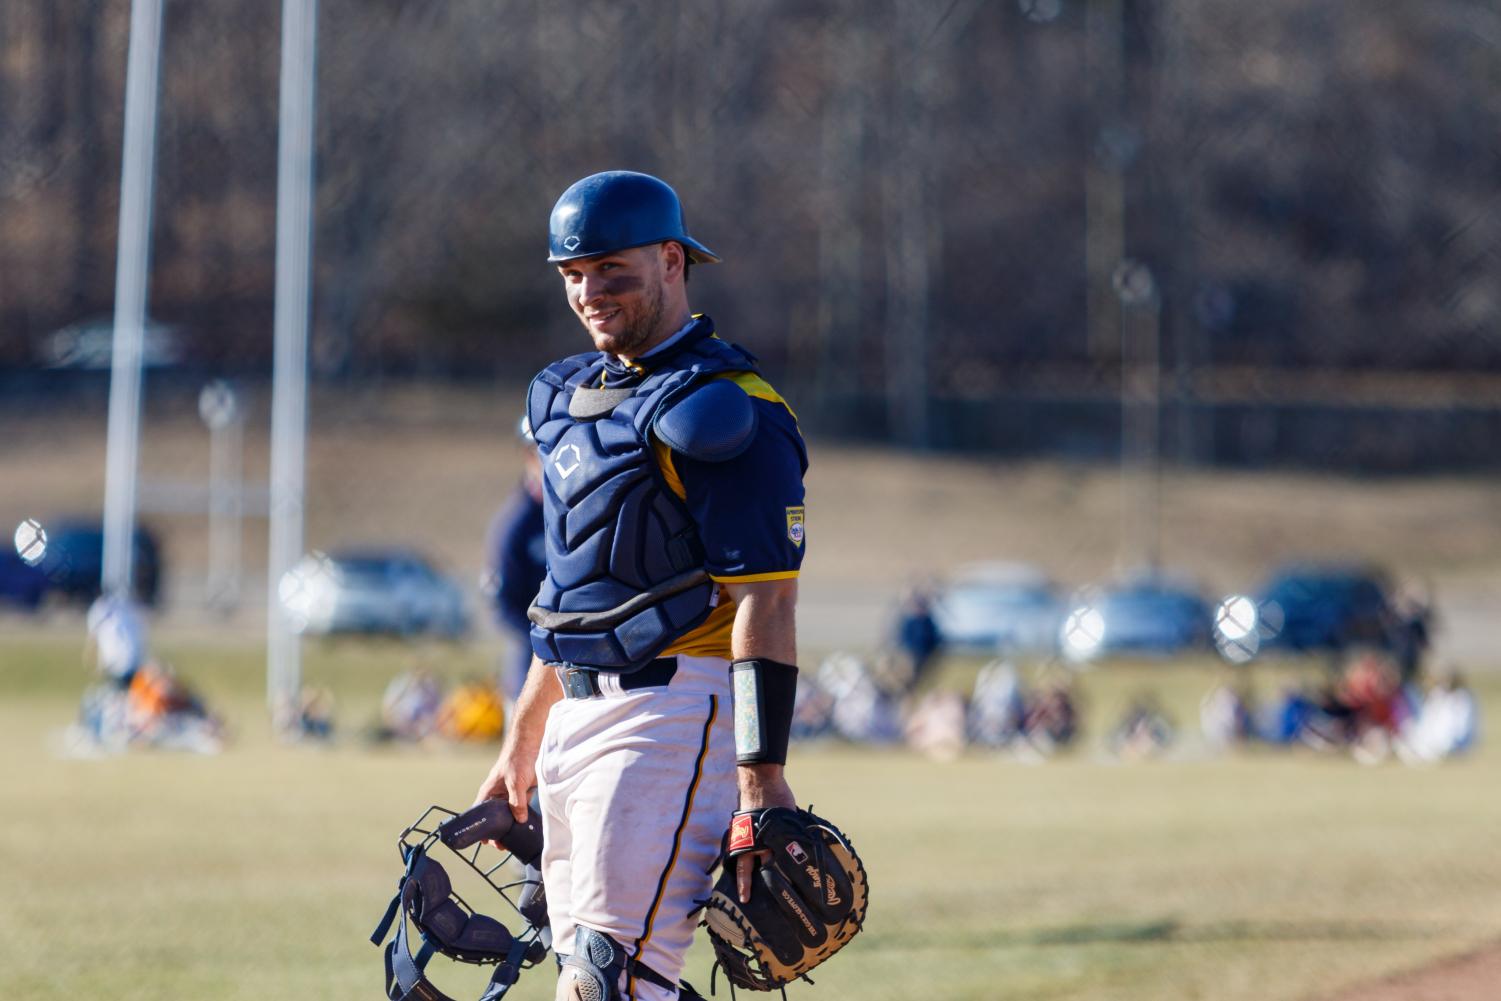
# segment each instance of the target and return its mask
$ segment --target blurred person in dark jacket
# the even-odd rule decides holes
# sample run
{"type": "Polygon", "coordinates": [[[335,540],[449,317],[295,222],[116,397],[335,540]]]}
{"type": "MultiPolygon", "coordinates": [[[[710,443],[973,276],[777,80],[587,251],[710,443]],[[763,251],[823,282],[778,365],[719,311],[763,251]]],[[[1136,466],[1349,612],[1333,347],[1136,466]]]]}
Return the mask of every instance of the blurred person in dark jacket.
{"type": "Polygon", "coordinates": [[[931,666],[941,646],[941,637],[932,614],[931,601],[926,588],[914,587],[904,597],[898,613],[895,631],[895,638],[901,660],[902,680],[908,692],[917,687],[931,666]]]}
{"type": "Polygon", "coordinates": [[[1390,633],[1390,644],[1400,672],[1400,680],[1404,685],[1415,683],[1422,672],[1424,659],[1431,646],[1434,612],[1431,599],[1406,587],[1398,596],[1393,608],[1394,618],[1390,633]]]}
{"type": "Polygon", "coordinates": [[[481,587],[489,603],[497,627],[510,641],[500,673],[505,696],[513,703],[520,694],[532,656],[528,612],[546,574],[546,563],[540,466],[534,442],[524,417],[516,433],[524,464],[522,476],[511,496],[495,515],[489,527],[485,546],[486,564],[481,587]]]}

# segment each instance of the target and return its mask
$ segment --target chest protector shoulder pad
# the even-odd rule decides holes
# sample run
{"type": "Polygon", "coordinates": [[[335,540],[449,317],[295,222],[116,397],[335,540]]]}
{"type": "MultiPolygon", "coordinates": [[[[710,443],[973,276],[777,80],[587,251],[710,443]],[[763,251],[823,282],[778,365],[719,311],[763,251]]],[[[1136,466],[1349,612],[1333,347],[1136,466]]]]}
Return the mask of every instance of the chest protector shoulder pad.
{"type": "Polygon", "coordinates": [[[652,452],[651,433],[656,418],[718,373],[756,370],[754,355],[714,337],[705,337],[675,353],[632,387],[601,388],[604,363],[599,353],[574,356],[549,366],[532,381],[526,407],[542,464],[548,572],[530,612],[532,650],[545,662],[628,673],[647,664],[674,640],[705,621],[715,589],[704,567],[704,552],[697,528],[684,503],[668,488],[652,452]]]}

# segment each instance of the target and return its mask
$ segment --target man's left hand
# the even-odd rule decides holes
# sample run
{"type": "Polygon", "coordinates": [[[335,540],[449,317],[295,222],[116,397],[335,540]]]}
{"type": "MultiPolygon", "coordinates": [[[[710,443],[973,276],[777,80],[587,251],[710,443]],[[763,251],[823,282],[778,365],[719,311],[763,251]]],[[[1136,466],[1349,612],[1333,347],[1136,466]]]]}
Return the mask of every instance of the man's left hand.
{"type": "MultiPolygon", "coordinates": [[[[796,799],[784,776],[784,766],[777,764],[741,765],[737,768],[739,787],[739,809],[743,811],[778,806],[796,809],[796,799]]],[[[760,851],[743,855],[737,859],[737,890],[741,904],[749,902],[751,890],[751,876],[757,862],[765,858],[768,852],[760,851]]]]}

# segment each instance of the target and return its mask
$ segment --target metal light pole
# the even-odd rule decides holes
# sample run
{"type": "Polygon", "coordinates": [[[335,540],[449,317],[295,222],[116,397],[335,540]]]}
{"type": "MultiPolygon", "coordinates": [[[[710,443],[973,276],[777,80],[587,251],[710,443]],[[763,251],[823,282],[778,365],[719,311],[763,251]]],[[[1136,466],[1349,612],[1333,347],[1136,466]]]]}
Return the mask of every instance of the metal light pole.
{"type": "Polygon", "coordinates": [[[1124,173],[1133,158],[1126,122],[1125,65],[1122,0],[1091,0],[1085,6],[1085,92],[1091,143],[1085,152],[1084,175],[1085,218],[1086,336],[1089,359],[1096,362],[1108,361],[1116,346],[1111,323],[1117,308],[1112,301],[1112,270],[1124,259],[1125,207],[1124,173]]]}
{"type": "Polygon", "coordinates": [[[1122,529],[1121,558],[1124,570],[1142,566],[1155,573],[1160,563],[1160,300],[1153,273],[1145,264],[1127,258],[1116,267],[1112,282],[1120,303],[1122,436],[1121,441],[1122,529]]]}
{"type": "Polygon", "coordinates": [[[267,622],[267,697],[276,727],[289,727],[301,688],[300,641],[281,602],[281,583],[300,557],[303,543],[307,374],[311,279],[316,0],[284,0],[281,62],[273,385],[272,403],[267,622]]]}
{"type": "Polygon", "coordinates": [[[909,41],[900,51],[906,60],[904,85],[898,89],[885,131],[887,146],[882,192],[887,294],[887,312],[884,342],[886,413],[890,439],[905,446],[926,449],[933,445],[931,357],[933,340],[931,298],[935,281],[932,269],[941,244],[940,214],[937,210],[936,175],[932,117],[938,93],[940,50],[963,23],[944,24],[944,32],[933,33],[928,6],[914,0],[893,0],[897,37],[909,41]]]}
{"type": "Polygon", "coordinates": [[[241,535],[243,515],[242,450],[244,418],[237,394],[228,382],[216,380],[204,386],[199,395],[199,414],[210,432],[209,523],[209,542],[207,596],[209,607],[228,614],[238,605],[240,593],[241,535]]]}
{"type": "Polygon", "coordinates": [[[138,465],[142,351],[150,257],[150,243],[163,0],[133,0],[127,69],[110,395],[108,417],[101,587],[105,594],[129,595],[132,584],[132,564],[138,465]]]}
{"type": "Polygon", "coordinates": [[[856,341],[862,330],[862,231],[857,212],[866,141],[868,99],[862,84],[867,68],[870,31],[867,11],[855,8],[847,19],[832,20],[823,27],[829,40],[829,69],[837,83],[821,123],[821,152],[818,181],[819,199],[817,261],[818,272],[817,343],[812,394],[827,415],[843,414],[860,391],[856,341]]]}

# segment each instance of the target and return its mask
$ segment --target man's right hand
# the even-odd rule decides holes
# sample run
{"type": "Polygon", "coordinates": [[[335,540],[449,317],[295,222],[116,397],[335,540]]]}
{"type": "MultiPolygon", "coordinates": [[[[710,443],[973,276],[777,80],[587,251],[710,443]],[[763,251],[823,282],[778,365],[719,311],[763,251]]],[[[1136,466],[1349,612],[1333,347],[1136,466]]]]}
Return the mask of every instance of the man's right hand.
{"type": "Polygon", "coordinates": [[[479,789],[475,801],[476,805],[488,799],[501,799],[507,802],[517,822],[526,822],[528,814],[528,800],[536,785],[535,768],[536,751],[510,747],[509,739],[479,789]]]}
{"type": "Polygon", "coordinates": [[[528,801],[537,784],[535,768],[547,717],[552,705],[562,698],[563,692],[555,674],[551,668],[534,658],[521,694],[513,711],[500,753],[476,795],[475,804],[488,799],[504,799],[518,823],[524,823],[528,816],[528,801]]]}

